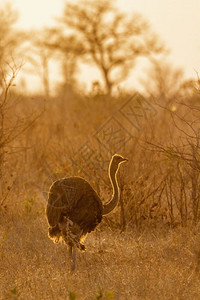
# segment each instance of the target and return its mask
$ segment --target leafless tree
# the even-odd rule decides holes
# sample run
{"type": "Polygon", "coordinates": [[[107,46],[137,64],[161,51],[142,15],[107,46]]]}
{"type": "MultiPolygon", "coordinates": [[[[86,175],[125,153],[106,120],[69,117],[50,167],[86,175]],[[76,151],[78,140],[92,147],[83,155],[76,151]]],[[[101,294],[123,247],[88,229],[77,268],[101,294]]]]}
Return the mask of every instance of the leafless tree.
{"type": "Polygon", "coordinates": [[[145,90],[145,94],[152,97],[160,102],[161,99],[163,105],[172,101],[176,99],[181,96],[182,96],[184,80],[183,73],[183,69],[173,67],[166,59],[162,57],[161,59],[157,59],[151,58],[151,64],[149,68],[146,73],[146,79],[142,79],[141,82],[145,90]]]}
{"type": "Polygon", "coordinates": [[[26,61],[32,66],[26,67],[25,71],[32,74],[37,74],[40,78],[42,84],[45,97],[48,99],[50,95],[50,76],[49,65],[53,58],[53,53],[49,47],[46,47],[45,42],[49,38],[49,34],[48,31],[44,30],[41,32],[36,31],[27,33],[27,39],[28,43],[25,47],[26,51],[26,61]]]}
{"type": "Polygon", "coordinates": [[[125,79],[139,56],[144,56],[148,57],[153,54],[162,52],[164,48],[157,36],[153,34],[148,24],[139,14],[135,14],[131,17],[126,16],[117,10],[113,5],[112,1],[81,1],[77,4],[66,3],[65,9],[57,28],[54,31],[54,37],[48,44],[52,47],[59,49],[67,55],[72,52],[76,58],[80,57],[87,63],[94,65],[100,70],[107,94],[111,94],[113,87],[117,85],[125,79]]]}
{"type": "Polygon", "coordinates": [[[11,189],[11,186],[8,186],[6,177],[9,172],[9,163],[10,157],[16,154],[16,148],[18,152],[19,151],[24,149],[17,144],[18,137],[22,135],[27,129],[31,127],[34,122],[38,119],[41,113],[31,113],[31,115],[24,116],[16,112],[15,108],[17,105],[17,97],[12,93],[12,89],[15,85],[15,80],[22,66],[18,66],[13,61],[13,64],[6,67],[10,71],[6,74],[0,73],[2,80],[2,88],[0,94],[0,209],[2,208],[6,200],[11,189]]]}
{"type": "MultiPolygon", "coordinates": [[[[16,62],[17,58],[17,55],[18,47],[20,43],[23,39],[23,33],[13,28],[13,26],[17,20],[18,15],[16,11],[12,9],[11,5],[7,4],[8,5],[0,6],[0,29],[1,27],[0,34],[0,67],[1,71],[0,78],[0,87],[2,90],[2,85],[4,85],[4,81],[3,74],[6,74],[9,69],[8,65],[12,62],[13,58],[16,62]]],[[[21,56],[20,54],[20,58],[21,60],[21,56]]]]}

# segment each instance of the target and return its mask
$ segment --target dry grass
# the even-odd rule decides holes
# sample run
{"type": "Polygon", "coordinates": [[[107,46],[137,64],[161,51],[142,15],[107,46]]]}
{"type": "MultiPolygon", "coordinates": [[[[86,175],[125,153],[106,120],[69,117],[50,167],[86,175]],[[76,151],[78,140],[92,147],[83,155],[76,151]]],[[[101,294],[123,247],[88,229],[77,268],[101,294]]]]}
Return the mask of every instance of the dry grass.
{"type": "MultiPolygon", "coordinates": [[[[89,234],[86,240],[87,252],[78,255],[78,268],[75,274],[70,273],[70,265],[66,245],[54,245],[47,235],[48,226],[45,217],[44,207],[46,203],[42,197],[47,192],[50,185],[57,175],[84,175],[71,164],[69,158],[73,156],[77,149],[87,141],[94,142],[93,133],[112,115],[119,117],[119,111],[124,99],[87,99],[72,95],[65,99],[49,99],[41,116],[35,123],[13,141],[6,150],[2,167],[1,181],[4,191],[0,198],[6,196],[0,211],[0,299],[129,299],[171,299],[200,299],[200,240],[199,221],[200,217],[199,202],[199,176],[184,159],[177,161],[172,154],[173,141],[179,141],[180,130],[175,131],[168,112],[159,111],[154,119],[143,118],[138,131],[133,128],[133,143],[122,149],[124,156],[128,155],[129,161],[126,168],[120,170],[120,185],[123,189],[123,196],[127,229],[124,233],[120,233],[119,208],[100,225],[95,232],[89,234]],[[148,138],[156,144],[161,143],[166,147],[171,144],[170,153],[148,152],[141,142],[148,138]],[[169,128],[173,134],[174,139],[170,140],[169,128]]],[[[40,98],[30,99],[22,97],[18,106],[13,106],[9,114],[14,115],[16,110],[22,117],[43,110],[43,102],[40,98]]],[[[110,196],[110,189],[95,176],[93,184],[104,201],[110,196]]],[[[101,177],[105,177],[107,170],[97,170],[101,177]]],[[[199,161],[198,150],[194,157],[197,167],[199,161]]]]}
{"type": "Polygon", "coordinates": [[[70,265],[66,245],[54,245],[47,237],[47,226],[44,214],[33,216],[23,216],[9,220],[1,219],[1,234],[0,247],[1,264],[0,269],[1,275],[1,294],[0,299],[70,299],[69,293],[71,292],[71,300],[74,292],[78,299],[130,299],[200,299],[200,276],[198,263],[200,234],[198,228],[179,228],[171,230],[166,228],[144,230],[142,234],[134,230],[128,230],[123,234],[116,230],[105,229],[105,223],[86,238],[87,252],[78,254],[78,268],[74,274],[70,274],[70,265]]]}

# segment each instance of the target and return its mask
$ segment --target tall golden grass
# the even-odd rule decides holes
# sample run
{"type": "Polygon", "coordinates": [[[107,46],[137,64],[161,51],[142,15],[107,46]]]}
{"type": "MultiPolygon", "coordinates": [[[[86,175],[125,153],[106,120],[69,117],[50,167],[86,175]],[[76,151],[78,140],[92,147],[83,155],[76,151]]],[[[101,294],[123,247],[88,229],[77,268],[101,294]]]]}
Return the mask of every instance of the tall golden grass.
{"type": "Polygon", "coordinates": [[[121,110],[131,95],[125,95],[115,98],[101,96],[87,97],[72,92],[66,97],[57,97],[44,100],[41,96],[29,97],[10,93],[6,108],[2,111],[4,119],[4,135],[13,134],[11,140],[1,138],[1,157],[0,242],[0,299],[150,299],[200,299],[200,279],[199,274],[200,262],[199,203],[200,197],[199,172],[200,168],[199,135],[199,95],[194,95],[176,102],[163,103],[161,99],[157,99],[155,103],[148,99],[141,103],[135,102],[134,112],[138,117],[131,115],[132,122],[121,114],[121,110]],[[119,181],[121,189],[121,203],[114,213],[104,219],[101,225],[87,237],[86,244],[89,251],[78,256],[78,268],[76,273],[71,274],[66,245],[54,245],[47,235],[48,227],[45,216],[45,210],[48,189],[53,180],[62,176],[79,175],[89,179],[105,202],[111,193],[107,172],[107,164],[115,145],[111,140],[107,140],[107,148],[96,139],[101,129],[105,127],[111,117],[118,121],[130,139],[124,140],[123,132],[120,141],[119,152],[129,158],[129,164],[123,167],[119,175],[119,181]],[[97,156],[102,153],[104,160],[99,164],[92,164],[93,168],[84,161],[80,150],[87,142],[97,156]]]}

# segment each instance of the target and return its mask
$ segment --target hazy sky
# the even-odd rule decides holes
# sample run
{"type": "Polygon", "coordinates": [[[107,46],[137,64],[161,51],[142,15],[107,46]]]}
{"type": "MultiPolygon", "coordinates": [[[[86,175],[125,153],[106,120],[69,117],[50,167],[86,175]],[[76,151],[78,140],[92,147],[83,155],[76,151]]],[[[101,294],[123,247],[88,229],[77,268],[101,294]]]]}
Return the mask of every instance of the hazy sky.
{"type": "MultiPolygon", "coordinates": [[[[195,77],[195,70],[200,73],[200,0],[122,0],[114,1],[120,8],[120,9],[129,13],[134,12],[140,12],[150,23],[154,31],[159,35],[169,48],[172,51],[169,57],[175,66],[184,68],[186,78],[195,77]]],[[[52,17],[61,15],[65,0],[13,0],[9,2],[18,10],[20,14],[19,16],[18,27],[22,27],[27,29],[35,27],[39,28],[39,27],[52,24],[52,17]]],[[[0,0],[0,4],[4,3],[4,0],[0,0]]]]}
{"type": "Polygon", "coordinates": [[[153,29],[157,32],[170,48],[173,61],[178,65],[183,66],[186,70],[188,75],[192,76],[194,72],[194,69],[200,69],[200,0],[140,0],[130,1],[118,0],[119,3],[123,9],[129,11],[133,10],[141,12],[149,21],[152,25],[153,29]]]}

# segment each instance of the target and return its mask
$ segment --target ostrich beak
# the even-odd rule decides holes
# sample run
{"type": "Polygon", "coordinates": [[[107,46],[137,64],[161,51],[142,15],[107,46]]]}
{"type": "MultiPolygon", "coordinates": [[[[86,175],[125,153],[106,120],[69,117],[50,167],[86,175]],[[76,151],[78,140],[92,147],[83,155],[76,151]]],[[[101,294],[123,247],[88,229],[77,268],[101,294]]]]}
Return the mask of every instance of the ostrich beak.
{"type": "Polygon", "coordinates": [[[129,160],[127,158],[123,158],[122,162],[127,162],[129,160]]]}

